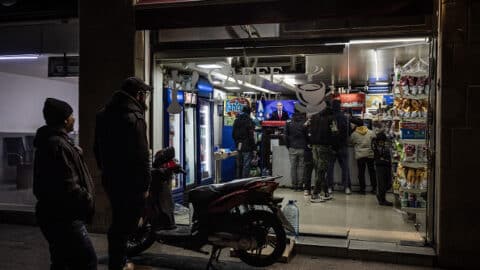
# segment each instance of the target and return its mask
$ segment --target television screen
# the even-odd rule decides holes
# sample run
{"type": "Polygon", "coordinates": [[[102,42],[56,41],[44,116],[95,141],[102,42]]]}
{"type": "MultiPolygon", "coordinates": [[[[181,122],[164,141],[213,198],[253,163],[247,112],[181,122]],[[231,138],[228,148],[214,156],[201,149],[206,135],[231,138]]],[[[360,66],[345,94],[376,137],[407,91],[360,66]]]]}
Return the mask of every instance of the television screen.
{"type": "Polygon", "coordinates": [[[260,103],[257,103],[257,117],[261,120],[268,120],[270,119],[273,112],[277,110],[276,106],[278,102],[281,102],[283,106],[283,111],[287,112],[289,116],[289,118],[291,118],[294,112],[295,107],[295,103],[299,102],[296,100],[264,100],[260,103]]]}

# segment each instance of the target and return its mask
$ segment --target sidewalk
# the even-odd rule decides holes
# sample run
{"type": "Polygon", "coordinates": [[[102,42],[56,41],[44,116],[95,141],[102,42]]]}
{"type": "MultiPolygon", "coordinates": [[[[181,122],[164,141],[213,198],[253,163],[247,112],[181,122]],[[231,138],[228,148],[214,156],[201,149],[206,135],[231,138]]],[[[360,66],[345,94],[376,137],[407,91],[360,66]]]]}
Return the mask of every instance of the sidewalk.
{"type": "MultiPolygon", "coordinates": [[[[47,244],[37,227],[5,224],[0,224],[0,270],[49,270],[49,257],[47,244]]],[[[156,244],[153,247],[140,257],[133,259],[136,264],[135,270],[182,269],[190,270],[205,269],[208,260],[208,256],[173,247],[156,244]]],[[[297,255],[289,264],[277,263],[267,269],[290,270],[315,270],[319,269],[330,270],[341,269],[370,270],[384,269],[393,270],[411,270],[434,269],[429,268],[370,262],[357,261],[348,259],[343,259],[297,255]]],[[[90,234],[100,261],[98,270],[108,270],[105,264],[107,251],[106,236],[102,234],[90,234]]],[[[237,259],[228,257],[228,252],[224,251],[221,258],[221,262],[225,262],[218,268],[228,270],[236,270],[259,269],[248,266],[237,259]]]]}

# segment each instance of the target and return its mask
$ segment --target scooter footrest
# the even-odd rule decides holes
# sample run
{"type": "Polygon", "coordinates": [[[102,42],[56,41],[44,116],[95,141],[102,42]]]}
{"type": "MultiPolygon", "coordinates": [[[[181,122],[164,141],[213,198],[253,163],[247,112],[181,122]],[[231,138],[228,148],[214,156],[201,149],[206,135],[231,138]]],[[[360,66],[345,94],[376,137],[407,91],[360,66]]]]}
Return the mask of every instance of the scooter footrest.
{"type": "Polygon", "coordinates": [[[190,227],[188,226],[176,225],[178,226],[174,229],[170,230],[161,230],[155,231],[155,233],[158,237],[162,238],[169,237],[190,237],[191,233],[190,227]]]}

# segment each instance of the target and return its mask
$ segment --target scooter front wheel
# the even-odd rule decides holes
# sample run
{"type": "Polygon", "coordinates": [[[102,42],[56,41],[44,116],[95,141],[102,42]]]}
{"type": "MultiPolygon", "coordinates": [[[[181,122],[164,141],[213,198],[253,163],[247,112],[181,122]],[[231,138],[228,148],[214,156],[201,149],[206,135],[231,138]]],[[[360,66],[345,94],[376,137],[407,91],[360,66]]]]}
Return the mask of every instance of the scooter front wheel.
{"type": "Polygon", "coordinates": [[[148,223],[141,225],[137,230],[127,241],[127,256],[130,257],[136,256],[143,252],[152,246],[155,241],[155,238],[152,230],[152,226],[148,223]]]}
{"type": "Polygon", "coordinates": [[[282,255],[286,247],[286,234],[280,220],[272,212],[260,210],[254,210],[244,214],[245,229],[249,232],[252,233],[257,242],[257,248],[250,250],[238,250],[239,258],[244,262],[252,266],[259,267],[265,267],[274,264],[282,255]]]}

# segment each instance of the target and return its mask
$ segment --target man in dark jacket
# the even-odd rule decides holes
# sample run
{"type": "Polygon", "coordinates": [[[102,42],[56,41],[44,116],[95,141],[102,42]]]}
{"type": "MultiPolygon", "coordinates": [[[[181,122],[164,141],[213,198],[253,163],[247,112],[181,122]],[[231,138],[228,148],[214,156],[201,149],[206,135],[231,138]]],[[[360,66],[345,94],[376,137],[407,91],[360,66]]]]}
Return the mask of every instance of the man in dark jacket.
{"type": "Polygon", "coordinates": [[[97,269],[97,258],[86,228],[85,224],[91,220],[94,212],[94,185],[88,169],[82,155],[81,149],[73,144],[67,134],[73,130],[74,120],[71,106],[63,101],[51,98],[47,98],[44,104],[43,113],[47,125],[38,129],[34,140],[35,152],[34,169],[33,192],[37,199],[36,214],[38,224],[49,245],[51,260],[51,269],[97,269]]]}
{"type": "Polygon", "coordinates": [[[232,136],[235,142],[238,152],[236,168],[237,173],[236,174],[237,178],[244,178],[249,177],[250,173],[250,165],[255,147],[254,132],[255,126],[250,116],[251,109],[247,106],[243,106],[242,112],[237,117],[234,122],[233,127],[233,131],[232,136]]]}
{"type": "Polygon", "coordinates": [[[329,164],[327,174],[327,180],[328,190],[330,194],[333,190],[334,180],[334,166],[337,159],[341,168],[342,178],[342,184],[346,194],[351,194],[351,181],[349,171],[349,160],[348,141],[349,129],[350,129],[347,117],[344,114],[341,110],[341,105],[340,101],[336,99],[332,101],[332,111],[335,117],[337,123],[338,131],[338,138],[339,142],[338,149],[335,155],[329,164]]]}
{"type": "Polygon", "coordinates": [[[339,144],[337,123],[330,106],[323,111],[312,116],[308,136],[309,136],[309,140],[312,144],[312,149],[314,162],[314,166],[316,173],[316,178],[313,192],[311,198],[311,202],[323,202],[332,198],[331,195],[328,191],[326,180],[326,174],[329,164],[334,156],[339,144]],[[320,196],[322,189],[324,193],[324,197],[320,196]]]}
{"type": "Polygon", "coordinates": [[[145,205],[145,200],[148,195],[148,191],[151,180],[150,152],[146,132],[145,111],[147,107],[146,98],[152,88],[136,77],[131,77],[124,81],[121,90],[114,93],[111,99],[97,115],[94,147],[97,163],[102,172],[102,182],[111,204],[112,212],[112,221],[108,232],[109,254],[109,269],[121,269],[127,264],[126,253],[126,247],[128,238],[136,228],[145,205]]]}
{"type": "Polygon", "coordinates": [[[285,130],[286,145],[288,149],[291,167],[291,176],[292,186],[295,191],[302,191],[303,185],[304,161],[304,152],[306,145],[306,128],[304,125],[306,121],[306,117],[304,113],[301,113],[296,110],[291,120],[287,122],[285,130]]]}

